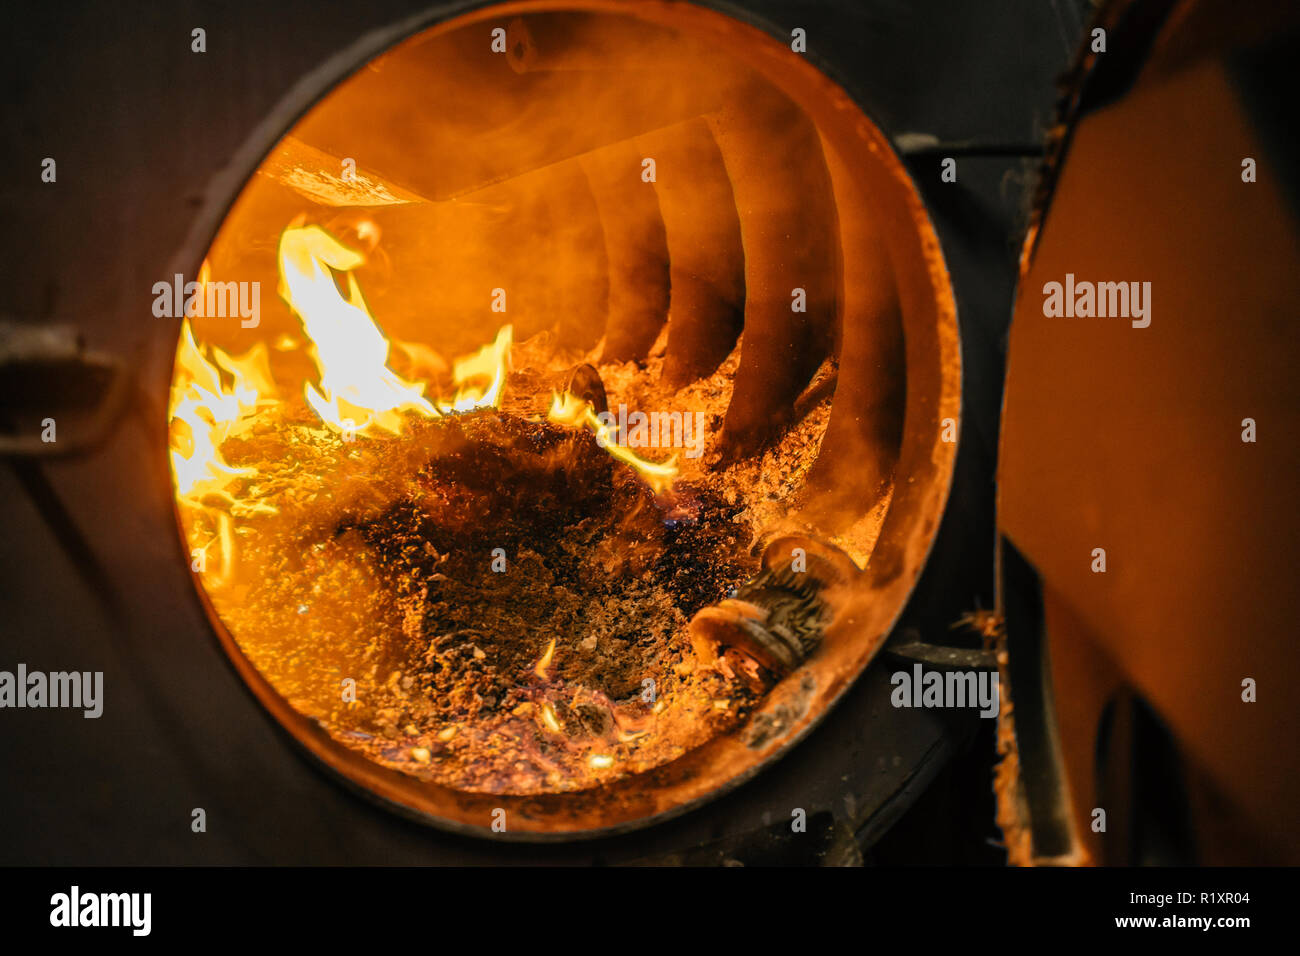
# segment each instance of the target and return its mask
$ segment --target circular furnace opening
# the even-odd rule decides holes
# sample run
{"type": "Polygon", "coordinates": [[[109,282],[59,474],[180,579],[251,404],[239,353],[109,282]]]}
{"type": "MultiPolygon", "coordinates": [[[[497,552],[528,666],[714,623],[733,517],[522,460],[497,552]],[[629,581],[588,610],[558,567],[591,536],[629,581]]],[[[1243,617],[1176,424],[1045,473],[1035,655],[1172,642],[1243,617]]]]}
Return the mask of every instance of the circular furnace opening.
{"type": "Polygon", "coordinates": [[[261,701],[312,754],[372,795],[438,825],[528,840],[618,830],[681,810],[748,777],[803,736],[873,657],[920,574],[948,494],[960,376],[953,302],[932,226],[887,140],[846,94],[788,44],[713,10],[675,4],[533,3],[493,6],[428,26],[331,84],[252,170],[188,284],[171,389],[169,442],[179,524],[201,597],[230,656],[261,701]]]}

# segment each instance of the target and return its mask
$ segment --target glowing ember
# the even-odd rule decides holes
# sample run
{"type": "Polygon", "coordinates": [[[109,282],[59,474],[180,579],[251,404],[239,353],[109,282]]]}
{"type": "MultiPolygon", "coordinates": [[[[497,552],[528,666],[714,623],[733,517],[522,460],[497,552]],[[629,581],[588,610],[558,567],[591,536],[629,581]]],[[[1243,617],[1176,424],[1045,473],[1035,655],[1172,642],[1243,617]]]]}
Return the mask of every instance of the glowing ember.
{"type": "Polygon", "coordinates": [[[548,702],[542,705],[541,710],[543,721],[547,728],[553,732],[559,733],[562,728],[556,716],[553,706],[548,702]]]}
{"type": "Polygon", "coordinates": [[[544,654],[535,667],[534,671],[537,677],[543,680],[547,680],[549,675],[548,671],[553,658],[556,645],[556,640],[553,638],[550,642],[544,654]]]}

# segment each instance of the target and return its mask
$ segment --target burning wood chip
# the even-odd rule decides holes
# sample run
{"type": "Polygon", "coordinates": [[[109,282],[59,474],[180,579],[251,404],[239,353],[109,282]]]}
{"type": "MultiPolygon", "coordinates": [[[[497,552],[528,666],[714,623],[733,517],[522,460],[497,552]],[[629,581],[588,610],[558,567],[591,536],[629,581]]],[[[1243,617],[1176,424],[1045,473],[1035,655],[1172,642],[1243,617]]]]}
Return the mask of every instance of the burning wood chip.
{"type": "Polygon", "coordinates": [[[599,372],[592,366],[584,363],[575,367],[570,373],[565,388],[568,393],[590,404],[597,414],[607,412],[609,408],[606,391],[599,372]]]}
{"type": "Polygon", "coordinates": [[[591,703],[581,703],[576,705],[574,709],[583,728],[594,737],[605,737],[613,733],[614,722],[612,713],[607,709],[591,703]]]}

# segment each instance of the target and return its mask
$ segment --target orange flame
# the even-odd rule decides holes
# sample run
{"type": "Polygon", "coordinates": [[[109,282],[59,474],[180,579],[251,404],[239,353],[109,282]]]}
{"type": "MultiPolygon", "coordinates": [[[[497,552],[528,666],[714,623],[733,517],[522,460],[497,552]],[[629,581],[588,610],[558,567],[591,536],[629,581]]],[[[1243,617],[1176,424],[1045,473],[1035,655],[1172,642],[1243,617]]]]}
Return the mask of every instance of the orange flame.
{"type": "MultiPolygon", "coordinates": [[[[354,273],[365,258],[318,226],[302,226],[296,221],[282,232],[278,249],[281,295],[300,320],[307,342],[283,334],[273,342],[277,352],[306,347],[318,371],[318,383],[303,382],[303,397],[326,425],[346,438],[358,433],[401,433],[407,413],[435,418],[499,406],[511,364],[512,326],[502,326],[491,343],[450,365],[455,391],[448,401],[425,398],[426,382],[403,378],[388,366],[390,343],[402,350],[410,361],[410,375],[445,375],[449,365],[431,346],[388,341],[370,315],[354,273]],[[346,297],[335,283],[335,272],[346,275],[346,297]]],[[[244,431],[262,408],[280,403],[280,393],[271,373],[268,343],[258,343],[242,356],[231,356],[216,346],[196,344],[187,313],[178,346],[170,400],[171,462],[178,499],[205,517],[190,530],[197,548],[206,556],[214,549],[221,565],[217,580],[230,572],[236,551],[233,518],[276,513],[276,507],[256,497],[233,496],[227,488],[232,482],[258,474],[255,468],[230,466],[221,453],[222,443],[244,431]]],[[[206,259],[200,271],[198,303],[211,275],[206,259]]]]}
{"type": "Polygon", "coordinates": [[[541,706],[540,711],[543,721],[547,729],[557,733],[561,731],[562,727],[558,720],[553,707],[549,702],[544,702],[541,706]]]}
{"type": "Polygon", "coordinates": [[[670,488],[679,472],[675,456],[662,463],[651,462],[641,458],[625,446],[618,444],[610,426],[600,420],[591,403],[566,391],[563,395],[553,394],[553,402],[547,414],[547,420],[569,427],[586,427],[592,431],[598,442],[612,457],[627,464],[643,478],[655,493],[660,493],[670,488]]]}
{"type": "Polygon", "coordinates": [[[424,384],[408,382],[387,367],[389,343],[369,314],[353,271],[365,261],[361,254],[348,248],[319,226],[289,227],[282,234],[279,246],[280,294],[299,317],[311,344],[309,349],[320,374],[319,390],[310,383],[303,385],[306,400],[328,426],[340,432],[364,433],[373,428],[396,434],[400,431],[403,411],[434,418],[439,413],[423,395],[424,384]],[[335,283],[331,270],[347,273],[348,295],[345,299],[335,283]]]}
{"type": "Polygon", "coordinates": [[[210,350],[214,360],[210,362],[196,344],[188,319],[183,322],[181,339],[176,358],[176,371],[171,400],[171,420],[183,422],[187,429],[173,431],[171,461],[178,494],[182,497],[200,498],[205,494],[222,491],[234,478],[254,474],[255,469],[230,467],[219,452],[219,445],[246,424],[261,406],[276,403],[267,350],[264,344],[256,345],[238,359],[213,346],[210,350]]]}
{"type": "Polygon", "coordinates": [[[439,403],[439,409],[446,414],[468,412],[486,408],[498,407],[506,375],[510,368],[510,351],[512,343],[512,325],[505,325],[499,329],[494,342],[484,346],[474,355],[457,359],[453,367],[453,380],[459,388],[451,404],[439,403]],[[486,379],[489,383],[483,388],[467,383],[486,379]]]}
{"type": "MultiPolygon", "coordinates": [[[[282,296],[302,322],[320,378],[319,389],[307,382],[304,387],[305,398],[329,428],[346,433],[365,433],[374,429],[398,435],[402,428],[403,412],[426,417],[463,413],[498,406],[510,362],[512,327],[506,324],[498,332],[494,342],[453,364],[453,382],[459,387],[451,401],[434,404],[424,397],[425,383],[405,380],[388,366],[390,343],[369,313],[353,271],[365,262],[361,253],[348,248],[319,226],[288,227],[281,236],[279,251],[282,296]],[[335,283],[333,272],[347,273],[348,294],[345,299],[335,283]]],[[[414,361],[426,367],[436,367],[439,358],[429,347],[396,343],[414,361]]]]}
{"type": "Polygon", "coordinates": [[[553,638],[550,642],[542,657],[535,666],[534,669],[536,676],[543,680],[549,679],[549,668],[553,658],[557,640],[553,638]]]}

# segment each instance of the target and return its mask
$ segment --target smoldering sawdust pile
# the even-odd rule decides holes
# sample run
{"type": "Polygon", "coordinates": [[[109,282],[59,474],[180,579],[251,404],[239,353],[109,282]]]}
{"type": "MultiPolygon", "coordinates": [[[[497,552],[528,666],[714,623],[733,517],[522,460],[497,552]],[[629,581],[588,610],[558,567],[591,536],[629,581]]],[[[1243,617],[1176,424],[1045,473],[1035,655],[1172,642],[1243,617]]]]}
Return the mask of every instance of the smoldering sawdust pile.
{"type": "MultiPolygon", "coordinates": [[[[207,582],[216,609],[249,658],[295,708],[319,721],[334,737],[381,763],[465,790],[520,794],[579,789],[661,765],[740,723],[755,702],[738,679],[696,665],[686,627],[693,612],[724,597],[756,570],[748,551],[753,529],[740,516],[743,506],[686,481],[657,499],[627,467],[611,459],[590,433],[499,411],[415,422],[401,437],[345,442],[319,425],[305,405],[284,404],[260,418],[251,433],[221,446],[228,463],[257,469],[234,497],[255,512],[234,527],[237,566],[227,582],[207,582]]],[[[201,514],[190,513],[192,541],[212,535],[201,514]]]]}

